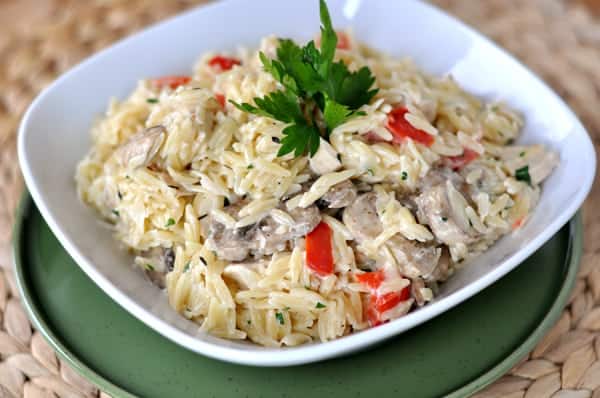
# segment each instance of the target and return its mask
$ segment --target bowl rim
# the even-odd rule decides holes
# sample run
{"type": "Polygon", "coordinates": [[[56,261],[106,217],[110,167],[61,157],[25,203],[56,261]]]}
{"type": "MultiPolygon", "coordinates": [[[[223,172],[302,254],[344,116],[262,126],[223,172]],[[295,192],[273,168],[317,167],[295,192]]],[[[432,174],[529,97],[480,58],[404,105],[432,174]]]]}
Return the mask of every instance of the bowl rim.
{"type": "Polygon", "coordinates": [[[230,0],[197,7],[142,30],[91,56],[62,75],[36,97],[27,110],[20,124],[18,135],[18,158],[27,187],[40,212],[61,244],[85,273],[108,295],[134,316],[159,333],[180,345],[197,353],[232,363],[257,366],[287,366],[319,361],[354,351],[399,334],[452,308],[488,286],[516,267],[549,239],[571,219],[591,189],[596,169],[596,158],[595,151],[588,133],[574,113],[559,96],[529,69],[507,52],[477,31],[432,5],[416,0],[412,2],[441,18],[445,18],[452,26],[488,47],[524,70],[530,78],[547,92],[573,122],[575,133],[581,134],[587,155],[592,161],[584,178],[579,182],[580,188],[575,196],[559,216],[547,224],[542,233],[536,237],[526,246],[513,253],[509,258],[502,261],[499,266],[432,305],[406,315],[413,321],[401,323],[392,322],[324,343],[302,345],[297,347],[269,349],[243,349],[217,344],[199,339],[175,327],[136,302],[99,272],[92,262],[88,261],[53,214],[40,191],[30,164],[25,141],[33,115],[44,103],[46,98],[55,88],[59,87],[74,74],[115,49],[125,46],[148,33],[165,29],[174,21],[202,13],[209,9],[236,4],[246,4],[239,0],[230,0]]]}

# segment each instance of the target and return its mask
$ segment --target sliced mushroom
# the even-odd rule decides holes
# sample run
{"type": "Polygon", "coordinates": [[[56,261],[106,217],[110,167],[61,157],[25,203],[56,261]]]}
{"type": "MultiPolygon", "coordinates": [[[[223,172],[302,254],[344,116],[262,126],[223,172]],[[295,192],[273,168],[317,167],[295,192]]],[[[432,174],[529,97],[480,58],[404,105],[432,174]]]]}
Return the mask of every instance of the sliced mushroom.
{"type": "Polygon", "coordinates": [[[166,137],[166,130],[163,126],[159,125],[142,130],[135,134],[124,144],[116,150],[115,155],[122,166],[131,169],[146,166],[151,163],[161,147],[166,137]]]}
{"type": "Polygon", "coordinates": [[[409,278],[416,278],[420,277],[427,280],[431,279],[438,265],[438,261],[441,254],[441,249],[430,244],[426,244],[415,241],[408,240],[398,233],[388,240],[386,244],[396,260],[398,264],[400,273],[409,278]]]}
{"type": "Polygon", "coordinates": [[[423,296],[423,289],[425,288],[425,284],[422,278],[416,278],[411,281],[411,293],[412,297],[414,297],[416,303],[419,307],[424,305],[427,302],[426,297],[423,296]]]}
{"type": "MultiPolygon", "coordinates": [[[[240,228],[228,228],[223,224],[211,217],[209,227],[209,236],[206,242],[207,246],[216,252],[219,258],[228,261],[237,262],[242,261],[251,256],[257,258],[287,249],[291,241],[312,231],[320,221],[320,213],[317,207],[313,205],[306,208],[296,208],[288,213],[295,222],[291,225],[279,222],[269,214],[256,223],[240,228]]],[[[235,218],[244,201],[224,208],[228,214],[235,218]]]]}
{"type": "MultiPolygon", "coordinates": [[[[448,245],[453,245],[459,243],[470,243],[475,239],[470,235],[473,231],[465,222],[464,217],[457,213],[461,210],[451,205],[449,197],[447,185],[452,185],[448,179],[448,184],[440,184],[425,188],[415,199],[418,208],[417,215],[420,222],[429,226],[437,240],[448,245]]],[[[457,194],[453,190],[451,194],[457,194]]]]}
{"type": "MultiPolygon", "coordinates": [[[[220,259],[231,261],[242,261],[247,257],[252,246],[252,242],[255,240],[257,225],[253,224],[239,228],[228,228],[211,215],[208,219],[209,227],[209,235],[206,244],[208,248],[215,251],[220,259]]],[[[245,203],[241,201],[240,202],[224,207],[223,211],[231,216],[235,218],[245,203]]]]}
{"type": "Polygon", "coordinates": [[[349,206],[345,208],[342,218],[344,223],[355,239],[359,244],[365,241],[375,239],[383,230],[382,224],[377,214],[376,207],[376,195],[373,191],[361,195],[349,206]]]}
{"type": "Polygon", "coordinates": [[[438,262],[437,266],[433,272],[429,282],[437,281],[442,282],[448,279],[452,272],[451,257],[449,251],[446,247],[441,247],[441,255],[438,262]]]}
{"type": "Polygon", "coordinates": [[[357,189],[350,180],[346,180],[333,186],[316,202],[321,207],[326,207],[332,209],[337,209],[346,207],[352,204],[357,199],[357,189]]]}
{"type": "Polygon", "coordinates": [[[166,248],[158,247],[141,252],[141,256],[147,259],[148,263],[151,267],[144,270],[150,281],[163,290],[165,287],[165,277],[167,273],[173,270],[175,255],[174,251],[170,248],[166,248]]]}

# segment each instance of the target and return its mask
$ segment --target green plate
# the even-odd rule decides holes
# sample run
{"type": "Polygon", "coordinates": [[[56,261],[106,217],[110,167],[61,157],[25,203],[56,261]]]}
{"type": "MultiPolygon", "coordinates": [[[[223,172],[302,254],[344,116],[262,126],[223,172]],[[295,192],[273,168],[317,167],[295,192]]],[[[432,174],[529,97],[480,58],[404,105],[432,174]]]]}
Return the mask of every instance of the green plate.
{"type": "Polygon", "coordinates": [[[77,266],[56,240],[28,196],[22,200],[14,232],[14,251],[18,284],[27,310],[35,325],[62,357],[103,390],[117,397],[133,396],[152,397],[345,397],[413,397],[465,396],[496,380],[527,353],[559,317],[575,280],[582,247],[582,216],[577,216],[530,258],[502,279],[467,301],[430,321],[376,347],[358,354],[324,362],[287,368],[262,368],[234,365],[210,359],[186,350],[164,338],[121,308],[99,289],[77,266]]]}

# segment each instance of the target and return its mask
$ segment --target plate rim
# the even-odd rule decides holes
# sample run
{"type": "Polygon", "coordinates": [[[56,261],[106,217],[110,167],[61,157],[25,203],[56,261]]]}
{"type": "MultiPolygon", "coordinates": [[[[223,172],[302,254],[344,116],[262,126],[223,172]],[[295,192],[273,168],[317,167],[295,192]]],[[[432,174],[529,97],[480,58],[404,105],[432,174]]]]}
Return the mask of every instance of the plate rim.
{"type": "Polygon", "coordinates": [[[19,160],[27,186],[42,215],[63,246],[83,271],[102,289],[106,292],[126,310],[159,333],[185,348],[213,358],[242,365],[265,366],[288,366],[314,362],[338,356],[383,341],[437,316],[477,293],[513,269],[542,245],[570,220],[589,193],[595,176],[596,155],[588,132],[567,104],[542,80],[513,56],[502,49],[480,33],[438,8],[418,0],[410,0],[454,24],[461,30],[488,47],[525,73],[528,79],[535,83],[547,96],[560,105],[564,113],[573,124],[574,131],[581,135],[582,153],[590,158],[588,170],[580,184],[581,188],[558,216],[549,221],[545,228],[524,247],[509,255],[499,262],[498,266],[421,311],[412,313],[403,320],[387,323],[374,330],[366,330],[360,334],[356,334],[317,345],[288,348],[284,356],[272,349],[262,347],[270,356],[255,355],[256,351],[242,349],[238,346],[219,343],[206,339],[197,338],[166,321],[164,317],[150,311],[148,306],[136,300],[96,268],[95,263],[87,258],[85,251],[73,241],[72,234],[68,233],[60,217],[55,217],[55,209],[48,204],[38,182],[39,178],[32,170],[25,140],[29,124],[47,96],[64,81],[69,81],[70,75],[104,56],[110,51],[122,47],[146,34],[158,31],[179,18],[184,18],[202,10],[222,5],[226,2],[217,2],[185,12],[135,34],[92,56],[60,77],[33,101],[22,120],[19,130],[18,148],[19,160]]]}
{"type": "MultiPolygon", "coordinates": [[[[569,221],[569,238],[566,255],[567,272],[556,297],[541,321],[525,339],[507,356],[484,373],[459,388],[446,395],[447,398],[457,398],[467,396],[481,390],[503,376],[528,353],[532,350],[545,334],[557,321],[564,309],[576,281],[583,249],[583,225],[582,212],[580,208],[569,221]]],[[[82,376],[94,384],[103,391],[117,397],[135,398],[136,396],[120,387],[88,366],[64,345],[62,341],[44,319],[42,312],[32,296],[31,290],[27,289],[26,274],[21,250],[25,240],[23,236],[25,221],[35,203],[28,191],[24,190],[19,201],[12,232],[12,239],[13,269],[21,301],[31,322],[57,354],[82,376]]],[[[108,295],[101,288],[102,294],[108,295]]]]}

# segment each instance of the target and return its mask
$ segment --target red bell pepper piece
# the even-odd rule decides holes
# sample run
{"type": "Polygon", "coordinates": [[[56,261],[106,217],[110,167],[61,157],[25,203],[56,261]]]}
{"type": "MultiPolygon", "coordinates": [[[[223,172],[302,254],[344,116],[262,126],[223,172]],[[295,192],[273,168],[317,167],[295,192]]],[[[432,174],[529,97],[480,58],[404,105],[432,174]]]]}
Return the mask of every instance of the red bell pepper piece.
{"type": "Polygon", "coordinates": [[[378,288],[381,284],[385,278],[383,270],[376,270],[378,271],[368,272],[356,275],[357,280],[361,283],[365,284],[370,288],[374,290],[378,288]]]}
{"type": "Polygon", "coordinates": [[[461,169],[471,162],[479,157],[478,153],[468,148],[464,148],[463,154],[458,156],[451,157],[447,157],[445,160],[446,165],[452,169],[452,170],[457,171],[461,169]]]}
{"type": "Polygon", "coordinates": [[[325,276],[333,273],[334,268],[334,264],[332,246],[332,233],[330,228],[326,222],[320,222],[306,237],[306,263],[309,268],[320,275],[325,276]]]}
{"type": "Polygon", "coordinates": [[[410,286],[406,286],[400,293],[396,292],[391,292],[381,295],[377,296],[375,302],[375,309],[380,313],[382,313],[393,308],[402,302],[407,300],[410,296],[410,286]]]}
{"type": "Polygon", "coordinates": [[[161,88],[168,87],[175,90],[179,86],[187,84],[190,80],[191,82],[191,77],[187,76],[165,76],[158,78],[154,79],[153,82],[157,87],[161,88]]]}
{"type": "Polygon", "coordinates": [[[226,57],[219,55],[212,57],[208,62],[208,65],[220,71],[227,71],[233,68],[234,65],[240,65],[241,61],[235,58],[230,57],[226,57]]]}
{"type": "Polygon", "coordinates": [[[406,138],[410,138],[427,146],[431,146],[434,142],[434,137],[422,130],[413,127],[404,117],[408,110],[406,107],[395,107],[388,115],[386,127],[393,135],[392,142],[395,143],[402,143],[406,138]]]}
{"type": "Polygon", "coordinates": [[[224,110],[225,106],[225,97],[223,94],[217,93],[216,95],[215,93],[215,98],[220,105],[224,110]]]}

